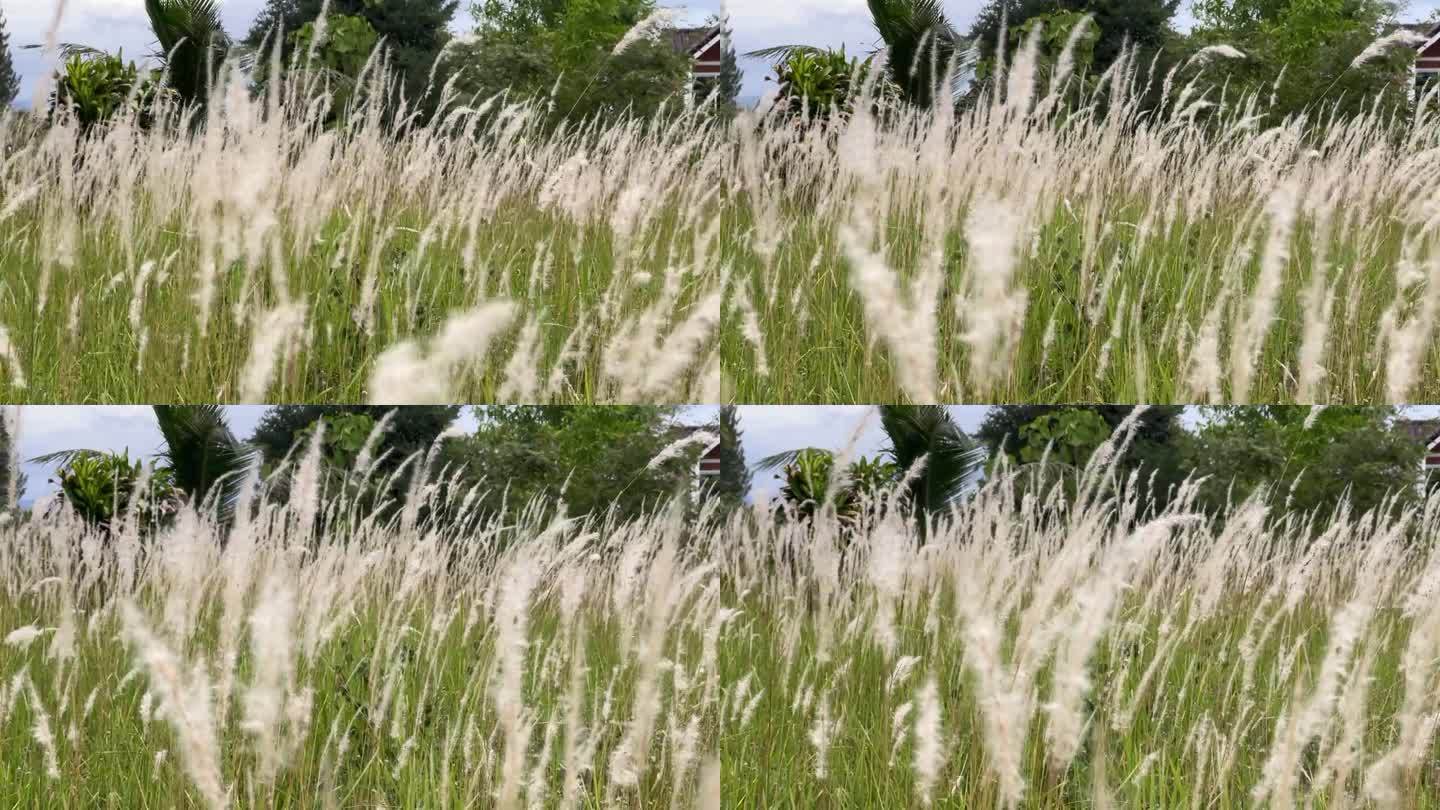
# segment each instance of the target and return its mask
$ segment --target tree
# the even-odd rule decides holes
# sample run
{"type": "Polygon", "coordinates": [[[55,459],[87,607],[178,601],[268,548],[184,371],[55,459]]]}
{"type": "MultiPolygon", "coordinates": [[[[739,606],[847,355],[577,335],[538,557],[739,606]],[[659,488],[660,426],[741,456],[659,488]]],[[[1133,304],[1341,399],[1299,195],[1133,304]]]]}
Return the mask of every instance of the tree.
{"type": "MultiPolygon", "coordinates": [[[[1092,70],[1101,74],[1118,59],[1126,45],[1137,48],[1143,62],[1172,43],[1175,37],[1172,22],[1179,8],[1179,0],[990,0],[978,13],[967,35],[979,51],[979,58],[984,64],[994,60],[1002,26],[1014,33],[1023,29],[1031,20],[1048,17],[1054,22],[1059,14],[1070,13],[1090,16],[1097,33],[1093,46],[1092,70]]],[[[1009,49],[1018,41],[1012,36],[1006,44],[1009,49]]]]}
{"type": "MultiPolygon", "coordinates": [[[[1136,406],[1122,405],[1006,405],[991,408],[976,435],[995,455],[1004,455],[1017,463],[1034,463],[1042,457],[1047,447],[1052,448],[1050,460],[1082,469],[1093,453],[1132,413],[1136,406]]],[[[1147,484],[1152,504],[1158,506],[1167,502],[1185,475],[1181,444],[1184,432],[1178,422],[1183,406],[1149,406],[1137,418],[1134,435],[1125,453],[1114,462],[1123,470],[1139,472],[1147,484]]]]}
{"type": "MultiPolygon", "coordinates": [[[[1246,56],[1210,70],[1206,86],[1215,98],[1223,88],[1231,101],[1246,94],[1256,95],[1273,124],[1288,116],[1306,114],[1313,123],[1332,113],[1350,117],[1378,108],[1383,112],[1402,112],[1408,103],[1414,51],[1406,47],[1391,48],[1357,66],[1355,59],[1391,25],[1399,6],[1389,0],[1335,0],[1331,2],[1290,3],[1277,0],[1199,0],[1192,9],[1197,21],[1190,38],[1191,51],[1222,43],[1239,49],[1246,56]]],[[[1191,70],[1206,70],[1203,62],[1191,70]]]]}
{"type": "MultiPolygon", "coordinates": [[[[8,415],[0,408],[0,513],[4,513],[14,508],[17,504],[12,501],[10,489],[12,471],[12,458],[13,446],[8,415]]],[[[18,501],[18,494],[13,500],[18,501]]]]}
{"type": "Polygon", "coordinates": [[[718,21],[721,26],[722,36],[722,56],[721,71],[718,83],[718,99],[724,109],[731,110],[736,108],[743,81],[743,74],[739,66],[733,42],[733,33],[727,17],[718,21]]]}
{"type": "Polygon", "coordinates": [[[486,0],[471,7],[479,27],[475,39],[452,50],[444,68],[459,73],[455,86],[463,97],[488,98],[507,91],[511,99],[545,100],[550,126],[569,120],[612,119],[622,114],[651,117],[668,104],[678,110],[680,97],[690,74],[689,58],[664,42],[644,38],[615,51],[623,36],[655,10],[654,0],[588,0],[584,2],[550,2],[546,0],[486,0]]]}
{"type": "Polygon", "coordinates": [[[57,473],[62,493],[78,512],[91,522],[107,528],[137,494],[134,490],[142,480],[148,481],[144,499],[150,519],[173,513],[173,501],[182,497],[198,509],[213,510],[222,521],[229,521],[246,470],[254,462],[253,452],[233,436],[220,405],[191,406],[153,406],[158,425],[165,442],[157,457],[158,463],[147,477],[140,459],[132,461],[126,452],[118,454],[86,449],[73,449],[47,454],[30,460],[40,464],[60,463],[57,473]]]}
{"type": "MultiPolygon", "coordinates": [[[[398,89],[413,107],[419,103],[426,112],[438,100],[435,93],[426,97],[426,87],[436,60],[450,38],[449,27],[458,8],[458,0],[330,0],[328,12],[333,17],[360,18],[386,47],[390,67],[401,79],[398,89]]],[[[290,35],[317,21],[327,0],[269,0],[255,20],[245,41],[250,47],[258,47],[263,43],[275,48],[278,36],[283,29],[284,37],[278,37],[282,63],[289,65],[297,51],[304,53],[290,35]]],[[[348,22],[346,51],[369,36],[359,26],[348,22]]]]}
{"type": "Polygon", "coordinates": [[[167,84],[184,102],[204,105],[210,96],[214,75],[224,63],[230,52],[231,42],[222,25],[218,3],[214,0],[146,0],[145,8],[159,46],[155,56],[167,77],[167,84]]]}
{"type": "Polygon", "coordinates": [[[5,15],[0,10],[0,110],[9,107],[19,95],[20,89],[20,79],[14,67],[5,15]]]}
{"type": "Polygon", "coordinates": [[[447,443],[441,459],[452,469],[463,469],[465,491],[477,486],[479,514],[492,515],[521,509],[538,499],[551,504],[562,498],[570,515],[601,514],[613,509],[619,518],[633,518],[689,490],[693,480],[698,448],[652,464],[662,451],[681,437],[673,420],[675,408],[656,406],[603,406],[581,407],[526,406],[494,406],[475,409],[480,424],[474,435],[447,443]]]}
{"type": "Polygon", "coordinates": [[[290,453],[307,429],[323,418],[332,418],[348,414],[364,415],[376,423],[393,411],[387,431],[376,448],[376,456],[386,455],[381,468],[392,469],[414,453],[427,451],[438,437],[454,422],[460,411],[460,406],[407,406],[395,407],[348,405],[281,405],[270,408],[260,420],[250,440],[260,451],[267,463],[276,463],[290,453]]]}
{"type": "Polygon", "coordinates": [[[237,439],[227,425],[222,406],[210,404],[189,406],[154,406],[158,425],[166,444],[157,457],[170,472],[175,487],[199,507],[213,508],[223,521],[230,518],[242,485],[244,476],[256,459],[254,450],[237,439]]]}
{"type": "Polygon", "coordinates": [[[1186,464],[1196,478],[1206,478],[1201,491],[1201,506],[1217,514],[1255,493],[1260,487],[1270,487],[1269,498],[1274,506],[1286,505],[1290,512],[1315,513],[1323,519],[1345,500],[1356,513],[1376,508],[1394,496],[1402,503],[1418,494],[1422,470],[1423,448],[1415,441],[1392,428],[1393,408],[1330,407],[1313,417],[1308,406],[1246,406],[1209,409],[1210,417],[1186,444],[1186,464]]]}
{"type": "Polygon", "coordinates": [[[743,505],[751,487],[752,477],[745,459],[737,406],[732,405],[721,406],[718,419],[720,472],[713,490],[714,494],[720,497],[727,507],[734,508],[743,505]]]}

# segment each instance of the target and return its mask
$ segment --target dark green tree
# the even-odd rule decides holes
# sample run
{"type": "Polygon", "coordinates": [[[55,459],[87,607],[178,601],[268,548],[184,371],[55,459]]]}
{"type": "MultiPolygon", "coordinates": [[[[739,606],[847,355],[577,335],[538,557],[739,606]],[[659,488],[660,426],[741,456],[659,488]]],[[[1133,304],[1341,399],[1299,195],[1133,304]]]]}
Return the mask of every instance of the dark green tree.
{"type": "MultiPolygon", "coordinates": [[[[426,89],[435,61],[450,38],[449,27],[459,6],[458,0],[330,0],[328,12],[333,16],[356,17],[364,20],[387,50],[390,68],[398,75],[401,91],[411,106],[427,110],[438,100],[435,93],[426,96],[426,89]]],[[[251,47],[267,46],[267,51],[278,43],[283,63],[289,65],[297,49],[297,38],[290,36],[318,19],[326,0],[269,0],[255,20],[245,41],[251,47]],[[283,29],[284,37],[276,36],[283,29]]]]}
{"type": "MultiPolygon", "coordinates": [[[[12,472],[11,464],[13,445],[8,419],[0,409],[0,513],[8,511],[17,505],[10,502],[10,484],[12,472]]],[[[17,491],[16,500],[18,501],[20,495],[17,491]]]]}
{"type": "MultiPolygon", "coordinates": [[[[1006,405],[991,408],[975,436],[996,454],[1003,454],[1018,463],[1029,463],[1039,459],[1047,446],[1053,446],[1051,460],[1082,468],[1093,452],[1135,409],[1129,405],[1006,405]],[[1076,411],[1093,413],[1099,421],[1055,418],[1076,411]],[[1102,436],[1090,429],[1092,425],[1102,431],[1102,436]]],[[[1134,435],[1125,454],[1115,462],[1124,470],[1138,470],[1148,485],[1153,504],[1159,506],[1167,502],[1175,486],[1184,480],[1186,472],[1181,442],[1185,434],[1179,421],[1183,406],[1150,406],[1138,417],[1134,435]]]]}
{"type": "Polygon", "coordinates": [[[1328,407],[1312,420],[1309,406],[1251,406],[1208,409],[1208,419],[1185,444],[1186,465],[1197,478],[1206,478],[1201,493],[1201,505],[1216,514],[1246,498],[1263,486],[1268,487],[1272,505],[1301,513],[1315,513],[1323,520],[1345,499],[1356,513],[1374,509],[1394,495],[1403,503],[1419,494],[1424,449],[1413,439],[1392,428],[1393,408],[1328,407]]]}
{"type": "Polygon", "coordinates": [[[10,106],[18,96],[20,91],[20,81],[19,76],[14,67],[6,21],[4,13],[0,10],[0,110],[10,106]]]}
{"type": "Polygon", "coordinates": [[[474,436],[449,442],[442,455],[444,464],[464,469],[466,491],[478,484],[480,513],[489,515],[522,508],[536,498],[552,503],[563,497],[570,515],[601,514],[613,509],[620,518],[634,517],[687,492],[692,484],[699,448],[694,448],[655,465],[650,462],[684,433],[674,422],[675,408],[656,406],[593,406],[589,407],[497,406],[475,409],[480,425],[474,436]]]}
{"type": "Polygon", "coordinates": [[[1216,99],[1222,87],[1232,101],[1248,93],[1259,97],[1261,109],[1273,124],[1288,116],[1305,114],[1311,123],[1323,123],[1330,115],[1353,116],[1375,109],[1404,115],[1408,108],[1414,51],[1405,47],[1394,47],[1357,66],[1354,59],[1392,26],[1400,6],[1390,0],[1337,0],[1333,2],[1297,3],[1274,0],[1199,0],[1192,9],[1197,21],[1188,40],[1191,51],[1221,43],[1240,49],[1246,57],[1209,68],[1205,86],[1216,99]]]}
{"type": "Polygon", "coordinates": [[[668,42],[644,39],[632,43],[617,54],[614,49],[628,31],[656,9],[653,0],[592,0],[588,2],[549,2],[545,0],[486,1],[471,6],[479,27],[474,40],[451,50],[444,69],[459,72],[456,88],[465,97],[488,98],[506,91],[511,99],[545,100],[549,123],[615,118],[626,113],[649,118],[667,105],[676,110],[690,72],[689,57],[676,51],[668,42]]]}
{"type": "Polygon", "coordinates": [[[217,0],[146,0],[145,7],[158,46],[155,56],[166,76],[167,85],[187,103],[206,104],[211,93],[213,80],[230,53],[231,42],[223,27],[217,0]]]}
{"type": "Polygon", "coordinates": [[[212,404],[187,406],[154,405],[157,422],[166,444],[157,457],[171,473],[175,487],[199,506],[213,508],[225,520],[232,514],[245,474],[256,460],[255,450],[236,438],[229,427],[222,406],[212,404]]]}
{"type": "Polygon", "coordinates": [[[733,34],[728,18],[719,21],[722,28],[722,59],[718,97],[723,108],[732,110],[736,108],[743,81],[743,73],[739,66],[738,60],[733,41],[733,34]]]}
{"type": "MultiPolygon", "coordinates": [[[[1109,68],[1128,44],[1138,49],[1143,63],[1173,42],[1176,36],[1172,23],[1179,8],[1179,0],[990,0],[979,12],[968,33],[969,39],[974,42],[983,63],[994,59],[1002,25],[1012,32],[1020,31],[1031,19],[1064,12],[1075,12],[1091,16],[1093,25],[1099,30],[1094,44],[1092,69],[1099,74],[1109,68]]],[[[1007,41],[1007,48],[1012,48],[1013,38],[1007,41]]]]}
{"type": "Polygon", "coordinates": [[[405,406],[397,407],[346,405],[281,405],[270,408],[260,420],[250,440],[262,453],[265,461],[272,464],[281,460],[290,452],[305,431],[322,418],[351,414],[367,415],[373,422],[379,422],[387,413],[394,412],[387,431],[377,447],[376,456],[387,455],[381,467],[392,468],[414,453],[427,451],[437,438],[454,422],[460,411],[460,406],[405,406]]]}
{"type": "Polygon", "coordinates": [[[723,499],[726,506],[737,507],[743,504],[751,488],[752,478],[751,472],[746,462],[742,440],[743,436],[737,407],[733,405],[721,406],[718,422],[720,465],[720,473],[714,487],[714,493],[723,499]]]}

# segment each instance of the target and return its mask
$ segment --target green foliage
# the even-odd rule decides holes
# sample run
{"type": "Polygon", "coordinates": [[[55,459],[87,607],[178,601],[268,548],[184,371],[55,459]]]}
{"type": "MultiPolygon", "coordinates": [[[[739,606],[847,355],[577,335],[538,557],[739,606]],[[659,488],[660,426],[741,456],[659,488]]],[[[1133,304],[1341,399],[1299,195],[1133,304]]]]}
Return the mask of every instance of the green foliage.
{"type": "Polygon", "coordinates": [[[475,435],[446,443],[441,462],[452,470],[463,469],[464,491],[476,486],[480,514],[490,515],[521,509],[537,498],[564,499],[569,515],[602,514],[612,508],[619,517],[634,517],[686,490],[692,483],[698,448],[651,467],[651,460],[678,438],[671,420],[675,409],[661,406],[591,406],[587,407],[495,406],[476,410],[480,423],[475,435]]]}
{"type": "Polygon", "coordinates": [[[923,107],[931,107],[940,99],[948,99],[954,95],[951,89],[953,78],[946,72],[959,65],[959,54],[966,46],[946,17],[940,0],[868,0],[872,21],[888,52],[887,68],[891,81],[907,102],[923,107]]]}
{"type": "Polygon", "coordinates": [[[1239,61],[1228,60],[1209,69],[1206,86],[1217,96],[1222,84],[1231,99],[1242,93],[1256,94],[1271,124],[1287,116],[1305,114],[1316,123],[1332,112],[1349,117],[1376,107],[1401,114],[1409,100],[1409,70],[1415,53],[1406,47],[1393,48],[1362,65],[1351,66],[1356,57],[1383,33],[1399,8],[1388,0],[1308,0],[1304,2],[1278,2],[1274,0],[1200,0],[1193,9],[1198,22],[1187,45],[1192,52],[1209,45],[1226,44],[1237,48],[1247,56],[1239,61]]]}
{"type": "MultiPolygon", "coordinates": [[[[56,474],[56,480],[67,503],[88,523],[108,531],[133,503],[140,505],[139,523],[144,526],[165,518],[174,513],[176,492],[171,470],[157,466],[149,475],[145,492],[137,494],[137,486],[145,474],[144,464],[140,459],[130,460],[128,452],[114,453],[81,450],[64,453],[65,459],[56,474]]],[[[53,455],[36,459],[42,463],[57,457],[53,455]]]]}
{"type": "Polygon", "coordinates": [[[618,54],[612,52],[625,33],[655,8],[650,0],[574,0],[564,3],[483,3],[473,9],[480,27],[474,40],[451,50],[444,70],[459,73],[455,86],[463,98],[485,99],[507,91],[511,99],[547,99],[551,126],[565,121],[612,120],[626,113],[649,118],[667,106],[676,110],[691,69],[687,57],[661,41],[637,41],[618,54]]]}
{"type": "MultiPolygon", "coordinates": [[[[14,446],[8,422],[4,413],[0,411],[0,513],[4,513],[19,505],[11,502],[10,496],[11,456],[14,446]]],[[[17,486],[17,502],[20,488],[17,486]]]]}
{"type": "MultiPolygon", "coordinates": [[[[992,0],[979,11],[968,35],[979,51],[981,64],[993,64],[1003,24],[1010,33],[1006,42],[1007,53],[1013,55],[1014,49],[1024,39],[1015,35],[1040,19],[1048,27],[1064,27],[1067,36],[1076,19],[1089,15],[1095,29],[1093,40],[1087,47],[1092,59],[1090,66],[1094,73],[1103,73],[1118,59],[1127,44],[1139,49],[1142,66],[1147,64],[1155,53],[1170,47],[1176,37],[1172,22],[1180,5],[1179,0],[992,0]]],[[[1044,52],[1057,56],[1064,43],[1063,38],[1057,39],[1054,32],[1046,32],[1044,52]]]]}
{"type": "Polygon", "coordinates": [[[145,93],[136,91],[142,80],[139,70],[133,62],[125,62],[122,55],[78,53],[66,58],[51,95],[50,114],[52,120],[62,109],[70,112],[84,130],[107,121],[133,104],[142,105],[145,93]]]}
{"type": "Polygon", "coordinates": [[[1350,507],[1359,513],[1380,506],[1387,496],[1398,495],[1403,501],[1416,494],[1420,482],[1423,447],[1389,426],[1395,411],[1388,408],[1329,407],[1307,425],[1311,409],[1303,406],[1252,406],[1213,409],[1210,419],[1185,443],[1186,465],[1195,477],[1208,477],[1203,487],[1201,504],[1216,513],[1254,494],[1261,486],[1271,486],[1270,501],[1301,513],[1318,512],[1324,519],[1348,492],[1350,507]]]}
{"type": "MultiPolygon", "coordinates": [[[[333,14],[328,19],[324,39],[315,49],[315,66],[332,71],[344,77],[353,78],[358,76],[379,41],[379,35],[365,18],[351,15],[333,14]]],[[[309,53],[315,42],[317,22],[309,21],[291,35],[291,48],[302,53],[309,53]]]]}
{"type": "Polygon", "coordinates": [[[1073,409],[1047,413],[1022,426],[1020,436],[1022,444],[1019,460],[1025,463],[1037,463],[1047,456],[1056,462],[1075,467],[1084,467],[1094,453],[1111,435],[1111,427],[1095,411],[1073,409]]]}
{"type": "Polygon", "coordinates": [[[387,428],[374,450],[378,471],[388,473],[416,452],[426,452],[434,442],[454,421],[459,412],[459,406],[405,406],[399,407],[344,405],[281,405],[270,408],[260,420],[249,442],[262,453],[265,463],[273,467],[296,448],[303,453],[305,440],[311,435],[316,423],[323,418],[327,421],[327,454],[334,450],[349,453],[358,452],[357,440],[362,444],[375,424],[388,416],[387,428]],[[353,416],[364,417],[365,421],[348,418],[353,416]],[[364,426],[364,436],[358,435],[364,426]],[[334,437],[337,430],[342,438],[334,437]]]}
{"type": "MultiPolygon", "coordinates": [[[[777,513],[781,519],[813,520],[817,512],[826,504],[832,509],[840,526],[847,530],[855,529],[881,506],[880,499],[897,480],[898,471],[894,464],[881,459],[857,458],[847,467],[842,481],[833,481],[835,457],[829,450],[806,448],[787,455],[788,462],[783,464],[777,477],[783,479],[777,513]]],[[[762,469],[776,467],[777,456],[761,462],[762,469]]]]}
{"type": "Polygon", "coordinates": [[[809,120],[817,118],[827,119],[833,115],[845,116],[849,114],[869,72],[873,69],[873,61],[847,57],[843,48],[836,50],[792,49],[774,69],[779,86],[776,104],[783,109],[783,114],[794,119],[809,120]]]}
{"type": "Polygon", "coordinates": [[[967,436],[951,418],[947,409],[939,405],[897,406],[879,406],[881,422],[887,441],[885,454],[899,475],[908,477],[909,482],[908,500],[912,509],[921,514],[932,515],[941,513],[977,484],[987,455],[984,448],[967,436]]]}
{"type": "Polygon", "coordinates": [[[5,15],[0,10],[0,111],[12,104],[18,96],[20,91],[20,81],[19,76],[14,67],[5,15]]]}
{"type": "MultiPolygon", "coordinates": [[[[357,51],[372,33],[385,47],[390,68],[399,75],[391,110],[396,107],[401,96],[424,117],[429,115],[438,99],[438,93],[427,93],[427,86],[435,61],[450,38],[449,27],[458,8],[458,0],[329,0],[328,13],[334,18],[354,18],[368,24],[369,32],[356,23],[346,22],[338,34],[343,40],[329,57],[334,61],[354,65],[357,51]]],[[[255,20],[245,41],[248,46],[274,45],[277,32],[284,30],[285,36],[279,42],[282,64],[290,65],[298,50],[302,59],[305,52],[296,46],[300,38],[290,36],[316,21],[325,7],[325,0],[269,0],[255,20]]],[[[367,49],[358,63],[362,66],[371,53],[367,49]]],[[[326,38],[334,38],[338,33],[332,28],[326,38]]],[[[351,76],[355,75],[336,67],[336,72],[351,76]]],[[[444,77],[437,77],[437,88],[444,77]]]]}
{"type": "Polygon", "coordinates": [[[222,406],[221,405],[154,406],[158,425],[166,444],[158,457],[169,470],[176,489],[201,510],[213,510],[224,521],[231,516],[246,472],[254,462],[256,455],[252,449],[235,438],[226,422],[222,406]]]}
{"type": "Polygon", "coordinates": [[[210,95],[214,78],[229,54],[231,43],[223,28],[217,0],[146,0],[145,5],[152,29],[158,41],[158,58],[166,75],[167,86],[175,91],[184,102],[205,105],[210,95]]]}
{"type": "Polygon", "coordinates": [[[718,420],[720,472],[712,492],[721,499],[726,507],[735,508],[743,504],[750,490],[752,478],[745,457],[737,407],[732,405],[721,406],[718,420]]]}

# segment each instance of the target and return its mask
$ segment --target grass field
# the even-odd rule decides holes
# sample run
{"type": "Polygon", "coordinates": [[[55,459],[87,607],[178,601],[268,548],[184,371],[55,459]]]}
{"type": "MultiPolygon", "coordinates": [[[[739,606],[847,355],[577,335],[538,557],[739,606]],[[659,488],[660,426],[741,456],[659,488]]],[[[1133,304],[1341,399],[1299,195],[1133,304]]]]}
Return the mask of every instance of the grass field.
{"type": "Polygon", "coordinates": [[[1051,491],[1024,495],[997,479],[918,544],[914,528],[891,516],[839,532],[831,519],[809,526],[760,520],[724,546],[740,613],[721,651],[727,691],[720,734],[724,806],[736,808],[985,807],[1326,807],[1425,808],[1440,805],[1435,728],[1440,712],[1440,624],[1439,497],[1418,512],[1319,518],[1264,511],[1256,501],[1216,520],[1194,514],[1191,489],[1159,515],[1141,512],[1126,485],[1097,466],[1072,509],[1051,491]]]}
{"type": "Polygon", "coordinates": [[[721,789],[716,738],[719,696],[718,639],[728,619],[708,549],[675,511],[634,523],[542,519],[535,509],[503,521],[466,518],[466,505],[449,510],[459,523],[430,523],[434,488],[416,487],[403,507],[370,519],[343,497],[320,499],[313,456],[294,471],[292,507],[275,506],[247,485],[234,527],[224,532],[186,510],[157,535],[141,530],[128,517],[104,534],[56,511],[0,525],[0,786],[7,806],[66,808],[558,807],[717,808],[721,789]]]}
{"type": "Polygon", "coordinates": [[[83,135],[73,123],[44,130],[17,113],[0,122],[0,397],[7,402],[204,402],[715,401],[719,398],[718,324],[724,265],[736,245],[719,188],[733,155],[715,144],[724,135],[691,117],[544,133],[535,106],[447,101],[448,114],[431,126],[400,129],[362,106],[340,127],[321,126],[319,109],[287,89],[254,99],[237,83],[209,107],[203,130],[174,122],[144,130],[128,119],[83,135]]]}
{"type": "Polygon", "coordinates": [[[1224,60],[1196,63],[1154,80],[1166,91],[1158,108],[1142,109],[1122,69],[1076,111],[1060,113],[1060,93],[1023,50],[1013,66],[1006,95],[958,113],[899,111],[882,120],[861,103],[856,114],[809,126],[747,116],[737,183],[749,236],[721,334],[726,399],[748,403],[855,402],[1419,402],[1440,399],[1440,356],[1434,347],[1440,271],[1430,199],[1440,147],[1432,104],[1408,122],[1379,119],[1263,121],[1265,99],[1227,97],[1205,88],[1223,82],[1224,60]]]}

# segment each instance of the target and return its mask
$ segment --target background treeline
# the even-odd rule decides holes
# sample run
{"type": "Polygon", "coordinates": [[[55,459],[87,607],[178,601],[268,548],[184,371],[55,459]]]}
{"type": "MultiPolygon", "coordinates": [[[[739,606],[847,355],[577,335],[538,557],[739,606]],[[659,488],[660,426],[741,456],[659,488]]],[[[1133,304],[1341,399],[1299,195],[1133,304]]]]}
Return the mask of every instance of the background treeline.
{"type": "MultiPolygon", "coordinates": [[[[288,499],[315,441],[322,497],[351,503],[359,516],[393,517],[406,502],[425,503],[426,517],[441,518],[450,506],[475,522],[537,509],[626,520],[679,501],[693,511],[715,499],[722,508],[740,504],[748,487],[748,477],[734,473],[706,478],[697,475],[698,458],[735,422],[733,409],[725,410],[716,425],[689,425],[680,420],[682,408],[657,406],[575,407],[535,406],[479,407],[474,412],[478,426],[471,432],[459,427],[460,406],[276,406],[267,411],[248,440],[235,437],[220,406],[155,406],[154,411],[164,443],[152,459],[77,447],[30,460],[54,466],[60,497],[52,503],[70,506],[87,522],[106,529],[136,507],[146,522],[166,522],[187,501],[226,523],[248,475],[259,474],[271,499],[288,499]],[[436,489],[411,501],[415,486],[436,489]]],[[[0,420],[0,454],[10,459],[10,439],[0,420]]]]}
{"type": "MultiPolygon", "coordinates": [[[[1168,104],[1172,113],[1201,101],[1205,107],[1254,99],[1252,113],[1272,124],[1293,116],[1304,116],[1312,123],[1379,110],[1382,115],[1402,114],[1411,106],[1415,50],[1435,20],[1402,19],[1406,7],[1390,0],[1340,0],[1320,3],[1291,0],[1198,0],[1189,8],[1194,23],[1185,31],[1177,26],[1180,0],[988,0],[967,30],[956,27],[934,0],[867,0],[877,37],[891,56],[878,82],[879,97],[889,94],[921,107],[950,102],[963,107],[1007,94],[1009,70],[1033,33],[1036,38],[1035,77],[1043,85],[1056,78],[1068,81],[1073,97],[1103,106],[1106,96],[1140,93],[1140,109],[1151,110],[1168,104]],[[945,65],[957,68],[947,85],[945,65]]],[[[751,55],[775,58],[780,107],[798,115],[823,116],[849,109],[879,54],[849,55],[839,50],[790,43],[755,51],[751,55]]]]}
{"type": "MultiPolygon", "coordinates": [[[[696,104],[725,118],[734,112],[742,75],[727,38],[721,79],[692,85],[690,58],[672,46],[667,35],[672,18],[652,0],[477,0],[468,7],[475,29],[457,36],[453,31],[460,8],[459,0],[283,0],[268,0],[242,39],[225,30],[215,0],[154,0],[145,4],[156,43],[144,66],[122,53],[108,53],[83,43],[67,43],[49,102],[52,116],[65,108],[86,128],[128,109],[138,108],[142,124],[161,99],[202,112],[214,92],[218,67],[227,63],[246,73],[256,93],[276,80],[276,70],[295,87],[328,99],[331,124],[339,121],[362,97],[383,100],[386,112],[405,124],[431,121],[444,99],[452,106],[479,104],[503,92],[507,101],[540,100],[551,124],[611,119],[624,114],[646,117],[696,104]],[[626,34],[643,23],[641,34],[619,47],[626,34]]],[[[9,105],[19,91],[0,17],[0,105],[9,105]]],[[[705,25],[723,25],[713,17],[705,25]]]]}
{"type": "Polygon", "coordinates": [[[1423,465],[1425,442],[1440,430],[1440,422],[1409,421],[1393,408],[1262,406],[1195,408],[1153,406],[1139,411],[1124,405],[994,406],[974,435],[967,435],[940,406],[880,406],[884,445],[879,456],[844,459],[843,476],[836,477],[841,455],[826,448],[801,448],[761,459],[759,467],[775,471],[780,484],[777,507],[785,517],[807,518],[824,504],[834,508],[843,522],[858,522],[891,488],[902,486],[902,502],[917,516],[937,517],[971,494],[983,479],[1001,475],[1036,494],[1076,498],[1085,472],[1097,452],[1123,428],[1113,469],[1120,478],[1134,478],[1130,490],[1142,493],[1141,512],[1162,510],[1186,480],[1199,482],[1198,507],[1217,516],[1255,495],[1282,512],[1326,518],[1342,505],[1357,513],[1379,508],[1399,510],[1418,504],[1433,486],[1423,465]]]}

